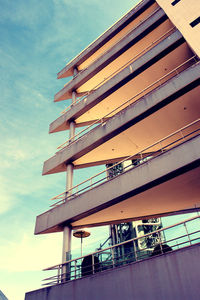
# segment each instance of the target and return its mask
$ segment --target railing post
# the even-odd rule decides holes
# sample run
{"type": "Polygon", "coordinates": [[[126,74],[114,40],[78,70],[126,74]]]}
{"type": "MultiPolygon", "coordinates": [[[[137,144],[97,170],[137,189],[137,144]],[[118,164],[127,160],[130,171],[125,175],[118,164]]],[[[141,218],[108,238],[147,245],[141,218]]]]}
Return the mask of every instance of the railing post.
{"type": "Polygon", "coordinates": [[[188,240],[190,244],[191,245],[192,245],[188,231],[186,223],[184,221],[184,225],[188,239],[188,240]]]}
{"type": "Polygon", "coordinates": [[[76,279],[77,267],[77,260],[75,260],[74,263],[75,263],[74,268],[74,279],[76,279]]]}
{"type": "Polygon", "coordinates": [[[162,142],[159,142],[161,148],[160,148],[162,153],[163,153],[163,149],[162,142]]]}
{"type": "Polygon", "coordinates": [[[59,264],[58,269],[57,282],[59,285],[60,281],[60,271],[61,269],[59,264]]]}
{"type": "Polygon", "coordinates": [[[115,249],[111,248],[112,259],[112,263],[113,269],[115,267],[115,263],[114,258],[115,260],[114,255],[114,250],[115,249]]]}
{"type": "Polygon", "coordinates": [[[135,258],[136,262],[138,259],[137,254],[136,243],[135,245],[135,240],[133,240],[133,245],[135,258]]]}
{"type": "Polygon", "coordinates": [[[160,231],[158,234],[160,247],[161,252],[163,255],[164,251],[163,253],[162,241],[160,237],[160,231]]]}
{"type": "Polygon", "coordinates": [[[94,259],[94,254],[92,254],[92,274],[96,273],[95,272],[95,267],[94,262],[95,264],[94,259]]]}

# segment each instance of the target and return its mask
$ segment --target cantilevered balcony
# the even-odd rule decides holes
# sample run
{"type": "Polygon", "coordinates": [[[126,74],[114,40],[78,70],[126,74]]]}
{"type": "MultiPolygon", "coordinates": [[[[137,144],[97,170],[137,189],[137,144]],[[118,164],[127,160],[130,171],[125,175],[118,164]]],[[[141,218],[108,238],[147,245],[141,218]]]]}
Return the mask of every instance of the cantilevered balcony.
{"type": "MultiPolygon", "coordinates": [[[[71,259],[65,263],[46,268],[44,271],[48,271],[51,276],[43,280],[43,286],[53,286],[60,283],[64,283],[75,280],[94,275],[101,276],[101,272],[112,271],[117,268],[133,264],[133,269],[138,267],[136,263],[162,255],[178,251],[183,248],[197,244],[200,247],[200,216],[196,215],[186,220],[144,235],[139,235],[139,236],[109,247],[98,249],[98,251],[79,257],[71,259]],[[87,259],[89,255],[90,259],[85,267],[82,263],[82,261],[87,259]]],[[[144,223],[142,223],[136,227],[136,231],[139,230],[144,223]]]]}
{"type": "MultiPolygon", "coordinates": [[[[57,206],[37,217],[35,234],[61,231],[64,225],[69,224],[73,227],[92,226],[153,217],[174,214],[174,213],[191,211],[200,206],[199,197],[200,188],[199,184],[200,174],[200,147],[199,124],[199,119],[197,121],[161,140],[149,147],[138,153],[139,164],[132,168],[131,165],[127,171],[108,181],[106,174],[99,174],[93,178],[86,180],[81,184],[71,189],[72,194],[69,199],[66,192],[54,199],[58,201],[57,206]],[[59,200],[61,195],[62,200],[59,200]]],[[[132,156],[127,159],[131,160],[132,156]]]]}
{"type": "Polygon", "coordinates": [[[141,91],[145,94],[155,88],[156,84],[152,85],[157,81],[157,86],[160,84],[159,79],[164,78],[162,82],[175,75],[171,71],[183,64],[182,69],[186,68],[195,61],[190,60],[194,55],[187,45],[179,32],[175,31],[169,36],[126,67],[98,88],[92,93],[82,99],[79,99],[75,104],[71,105],[65,113],[50,125],[50,132],[54,132],[67,129],[69,121],[75,121],[77,126],[82,126],[90,124],[96,120],[105,116],[109,112],[113,110],[131,98],[135,101],[141,96],[141,91]]]}
{"type": "Polygon", "coordinates": [[[94,90],[116,74],[132,61],[133,61],[144,53],[146,49],[149,49],[166,37],[166,33],[170,34],[170,30],[175,26],[168,20],[166,15],[162,9],[156,6],[156,9],[143,21],[139,23],[136,28],[134,28],[108,50],[104,53],[89,66],[80,72],[69,82],[64,87],[64,88],[55,95],[55,101],[59,101],[72,98],[72,91],[76,91],[78,96],[87,92],[94,90]]]}
{"type": "MultiPolygon", "coordinates": [[[[48,174],[65,171],[67,162],[73,162],[75,168],[98,165],[117,161],[135,153],[169,134],[174,131],[200,118],[199,96],[200,88],[200,63],[198,62],[185,70],[179,73],[179,69],[183,67],[176,69],[171,73],[175,76],[164,83],[160,81],[161,85],[146,95],[140,98],[135,103],[133,98],[123,104],[102,119],[99,125],[94,128],[92,126],[85,129],[68,142],[64,143],[59,151],[51,158],[44,163],[43,174],[48,174]]],[[[60,119],[57,119],[57,127],[59,123],[60,119]]]]}
{"type": "MultiPolygon", "coordinates": [[[[97,300],[107,300],[114,299],[118,300],[125,299],[141,299],[145,300],[154,299],[159,299],[166,300],[170,299],[183,300],[198,300],[199,291],[200,263],[199,264],[200,248],[199,244],[188,246],[170,252],[144,260],[122,266],[119,268],[114,268],[103,272],[99,272],[93,275],[86,276],[78,280],[74,280],[64,283],[46,287],[30,292],[26,294],[25,300],[53,300],[57,299],[61,300],[65,300],[69,297],[76,300],[88,299],[97,300]]],[[[179,241],[175,241],[179,244],[179,241]]]]}
{"type": "Polygon", "coordinates": [[[123,17],[113,25],[98,38],[70,62],[58,73],[58,78],[62,78],[72,76],[74,68],[78,69],[78,71],[85,69],[87,67],[100,56],[115,44],[128,33],[131,29],[135,27],[157,8],[158,6],[155,0],[142,0],[139,4],[135,6],[123,17]]]}

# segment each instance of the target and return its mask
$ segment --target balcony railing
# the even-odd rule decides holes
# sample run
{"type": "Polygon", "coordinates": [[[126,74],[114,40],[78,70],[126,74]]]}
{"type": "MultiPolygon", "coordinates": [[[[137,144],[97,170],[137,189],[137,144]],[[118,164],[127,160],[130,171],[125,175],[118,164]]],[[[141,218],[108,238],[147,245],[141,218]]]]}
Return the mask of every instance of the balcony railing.
{"type": "Polygon", "coordinates": [[[66,148],[69,144],[71,145],[79,139],[84,137],[85,138],[88,133],[95,127],[99,127],[103,125],[108,120],[115,115],[120,112],[121,113],[128,106],[134,102],[134,105],[140,101],[142,96],[143,97],[153,89],[157,89],[158,88],[170,78],[177,75],[189,66],[190,66],[194,64],[198,61],[196,54],[190,58],[182,63],[172,70],[152,83],[135,95],[102,117],[80,131],[75,135],[64,142],[64,143],[57,147],[58,150],[61,151],[66,148]]]}
{"type": "Polygon", "coordinates": [[[100,272],[119,267],[154,257],[154,256],[161,255],[186,247],[199,243],[200,243],[200,217],[197,211],[197,216],[164,228],[158,230],[136,238],[133,238],[129,240],[92,253],[70,260],[63,264],[59,264],[46,269],[43,271],[53,271],[57,274],[43,280],[45,285],[54,285],[72,280],[75,280],[90,275],[96,274],[100,272]]]}
{"type": "MultiPolygon", "coordinates": [[[[116,74],[123,69],[137,58],[146,52],[163,39],[176,30],[176,27],[173,27],[157,39],[155,40],[151,43],[145,48],[130,60],[125,64],[119,68],[114,72],[112,74],[105,78],[90,90],[84,93],[84,95],[76,100],[76,101],[72,103],[61,112],[61,114],[63,114],[67,112],[67,111],[71,109],[71,107],[84,100],[92,93],[100,86],[105,82],[116,74]]],[[[149,19],[156,13],[160,10],[160,7],[155,10],[143,20],[138,24],[136,26],[134,29],[135,29],[143,23],[148,19],[149,19]]],[[[84,69],[77,73],[77,74],[74,78],[77,76],[78,76],[86,69],[84,69]]],[[[100,56],[101,56],[110,50],[108,49],[99,55],[100,56]]],[[[133,28],[126,33],[127,36],[131,31],[133,31],[133,28]]],[[[125,38],[123,37],[121,38],[120,38],[118,42],[125,38]]],[[[97,58],[95,60],[99,58],[97,56],[97,58]]]]}
{"type": "MultiPolygon", "coordinates": [[[[91,43],[76,56],[67,63],[68,66],[70,64],[85,52],[86,52],[88,48],[91,48],[94,43],[102,36],[121,19],[121,18],[117,21],[105,31],[99,36],[91,43]]],[[[137,24],[135,28],[139,25],[141,24],[150,17],[156,12],[160,9],[161,8],[157,9],[151,13],[152,14],[148,16],[138,24],[137,24]]],[[[104,51],[96,58],[95,59],[94,61],[91,62],[93,62],[105,53],[109,50],[109,48],[104,51]]],[[[139,3],[133,8],[135,9],[142,4],[140,3],[139,3]]],[[[130,33],[133,29],[133,28],[127,32],[126,35],[130,33]]],[[[85,70],[86,69],[81,69],[83,70],[80,70],[78,74],[79,74],[85,70]]],[[[122,40],[124,37],[123,35],[118,41],[118,42],[122,40]]],[[[132,10],[131,8],[130,12],[132,10]]]]}
{"type": "MultiPolygon", "coordinates": [[[[186,141],[195,136],[199,135],[200,131],[200,118],[183,127],[169,135],[151,145],[137,153],[135,153],[124,159],[118,162],[105,170],[104,170],[76,185],[64,192],[50,199],[51,200],[58,200],[57,202],[51,205],[52,208],[59,205],[94,187],[110,179],[107,175],[107,171],[112,168],[127,161],[136,160],[137,158],[137,162],[136,166],[131,163],[126,166],[123,170],[128,171],[132,167],[137,167],[142,164],[150,160],[180,144],[186,141]]],[[[120,174],[116,176],[120,176],[120,174]]]]}

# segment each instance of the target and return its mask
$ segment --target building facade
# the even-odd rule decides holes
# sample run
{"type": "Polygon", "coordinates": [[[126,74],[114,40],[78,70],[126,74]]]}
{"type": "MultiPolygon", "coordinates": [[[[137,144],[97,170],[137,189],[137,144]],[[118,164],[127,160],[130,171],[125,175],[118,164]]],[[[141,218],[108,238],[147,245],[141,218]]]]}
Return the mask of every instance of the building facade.
{"type": "MultiPolygon", "coordinates": [[[[71,103],[56,120],[50,124],[49,133],[54,133],[65,130],[69,130],[69,139],[61,145],[55,155],[44,162],[43,175],[59,173],[67,174],[67,183],[59,195],[54,197],[52,208],[36,217],[35,234],[63,232],[63,264],[70,257],[72,229],[117,224],[134,224],[138,234],[145,233],[145,226],[155,226],[155,221],[163,216],[198,211],[200,206],[199,192],[200,166],[200,104],[199,100],[200,88],[200,5],[199,1],[191,0],[189,5],[187,0],[143,0],[64,67],[58,74],[58,78],[73,77],[55,96],[54,102],[72,99],[71,103]],[[108,168],[75,186],[73,184],[73,170],[106,164],[108,168]],[[113,167],[119,175],[112,176],[113,167]],[[150,219],[154,220],[152,224],[143,222],[150,219]],[[126,166],[124,172],[120,171],[121,165],[126,166]]],[[[26,300],[32,299],[29,293],[26,300]]],[[[141,242],[137,247],[143,247],[141,242]]],[[[160,226],[159,220],[156,225],[160,226]]]]}

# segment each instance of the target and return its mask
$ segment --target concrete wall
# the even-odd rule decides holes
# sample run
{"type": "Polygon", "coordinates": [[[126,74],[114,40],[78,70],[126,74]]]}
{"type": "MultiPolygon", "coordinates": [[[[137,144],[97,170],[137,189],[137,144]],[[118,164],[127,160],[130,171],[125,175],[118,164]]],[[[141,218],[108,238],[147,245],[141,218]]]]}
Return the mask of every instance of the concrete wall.
{"type": "Polygon", "coordinates": [[[187,41],[190,46],[197,55],[200,56],[200,35],[199,33],[200,26],[199,22],[196,26],[192,27],[190,24],[200,16],[200,1],[196,0],[182,0],[176,1],[156,0],[157,2],[163,9],[170,19],[179,30],[187,41]]]}
{"type": "Polygon", "coordinates": [[[110,299],[121,300],[171,300],[196,300],[200,298],[200,286],[199,282],[200,274],[200,243],[193,246],[175,251],[171,253],[148,259],[147,260],[109,271],[105,271],[99,274],[52,287],[46,288],[31,292],[26,294],[25,300],[112,300],[110,299]]]}

